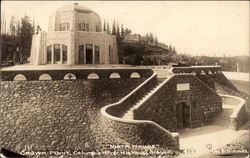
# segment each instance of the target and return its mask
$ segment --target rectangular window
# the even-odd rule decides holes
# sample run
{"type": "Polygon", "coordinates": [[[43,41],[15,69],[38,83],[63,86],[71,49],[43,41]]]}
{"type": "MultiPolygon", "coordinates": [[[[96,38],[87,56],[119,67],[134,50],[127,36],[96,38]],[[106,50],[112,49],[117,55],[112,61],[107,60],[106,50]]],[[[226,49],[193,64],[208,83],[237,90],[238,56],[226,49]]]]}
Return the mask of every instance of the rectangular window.
{"type": "Polygon", "coordinates": [[[52,57],[51,58],[52,52],[52,46],[51,45],[47,47],[47,62],[50,63],[51,63],[52,57]]]}
{"type": "Polygon", "coordinates": [[[93,49],[93,45],[91,44],[87,44],[86,47],[86,64],[93,64],[93,51],[92,53],[93,49]]]}
{"type": "Polygon", "coordinates": [[[79,57],[78,55],[79,59],[78,57],[78,63],[80,64],[84,64],[84,45],[80,45],[79,48],[79,57]]]}
{"type": "Polygon", "coordinates": [[[100,64],[100,47],[99,46],[95,46],[95,64],[100,64]]]}
{"type": "Polygon", "coordinates": [[[89,31],[89,24],[86,24],[86,31],[89,31]]]}
{"type": "Polygon", "coordinates": [[[66,45],[62,45],[62,49],[63,57],[63,61],[67,61],[67,46],[66,45]]]}
{"type": "Polygon", "coordinates": [[[60,45],[58,44],[54,44],[54,57],[55,61],[60,61],[60,45]]]}
{"type": "Polygon", "coordinates": [[[69,25],[70,27],[69,23],[61,23],[59,26],[59,31],[68,31],[69,29],[69,25]]]}

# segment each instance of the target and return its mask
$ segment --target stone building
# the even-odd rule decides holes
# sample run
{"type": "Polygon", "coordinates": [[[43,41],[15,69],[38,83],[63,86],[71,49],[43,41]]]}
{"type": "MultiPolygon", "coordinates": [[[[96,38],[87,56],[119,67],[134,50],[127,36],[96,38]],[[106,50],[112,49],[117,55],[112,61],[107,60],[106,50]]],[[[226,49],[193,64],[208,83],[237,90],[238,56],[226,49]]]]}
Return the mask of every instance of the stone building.
{"type": "Polygon", "coordinates": [[[48,32],[41,31],[33,37],[31,52],[31,64],[35,65],[54,64],[65,64],[69,65],[82,64],[118,64],[118,57],[117,52],[116,37],[112,35],[107,34],[106,32],[102,32],[101,18],[97,13],[84,6],[75,3],[72,5],[66,5],[59,8],[51,15],[49,19],[48,32]]]}

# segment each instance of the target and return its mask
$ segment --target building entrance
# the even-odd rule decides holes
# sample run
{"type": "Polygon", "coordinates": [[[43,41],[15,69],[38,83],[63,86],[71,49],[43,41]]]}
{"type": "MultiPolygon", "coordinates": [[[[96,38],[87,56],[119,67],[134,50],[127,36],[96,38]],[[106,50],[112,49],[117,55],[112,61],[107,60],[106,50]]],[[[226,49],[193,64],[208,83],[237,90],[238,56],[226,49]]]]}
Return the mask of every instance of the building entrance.
{"type": "Polygon", "coordinates": [[[177,128],[180,129],[185,128],[189,128],[190,126],[190,106],[186,104],[188,103],[184,102],[181,102],[177,104],[176,105],[176,112],[177,124],[177,128]]]}

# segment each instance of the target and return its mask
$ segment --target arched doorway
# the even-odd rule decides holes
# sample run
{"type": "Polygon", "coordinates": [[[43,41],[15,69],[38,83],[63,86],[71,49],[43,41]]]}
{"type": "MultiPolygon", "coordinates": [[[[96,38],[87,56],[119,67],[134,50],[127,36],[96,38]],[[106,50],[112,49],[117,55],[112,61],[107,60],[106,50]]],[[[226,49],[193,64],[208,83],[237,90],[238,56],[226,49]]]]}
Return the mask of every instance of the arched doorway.
{"type": "Polygon", "coordinates": [[[177,125],[177,129],[188,128],[190,127],[190,116],[191,116],[190,114],[191,110],[190,112],[190,107],[188,103],[186,102],[180,102],[176,104],[176,111],[177,125]]]}

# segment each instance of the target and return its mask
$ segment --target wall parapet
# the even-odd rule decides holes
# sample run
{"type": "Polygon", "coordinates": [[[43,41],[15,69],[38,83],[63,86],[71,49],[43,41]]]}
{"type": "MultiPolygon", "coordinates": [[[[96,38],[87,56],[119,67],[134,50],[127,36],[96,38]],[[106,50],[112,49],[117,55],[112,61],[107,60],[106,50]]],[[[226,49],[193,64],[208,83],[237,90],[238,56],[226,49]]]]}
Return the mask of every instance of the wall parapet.
{"type": "Polygon", "coordinates": [[[147,69],[75,69],[71,68],[73,69],[56,69],[36,70],[1,70],[1,80],[4,81],[13,81],[16,75],[23,75],[28,81],[35,80],[39,80],[40,75],[46,74],[50,75],[52,80],[64,80],[65,75],[69,74],[73,74],[75,77],[75,79],[87,79],[89,74],[93,74],[93,73],[97,74],[100,79],[105,78],[110,78],[111,73],[118,73],[120,76],[120,78],[131,78],[131,74],[135,72],[136,73],[138,73],[140,78],[146,78],[150,77],[153,73],[153,70],[147,69]]]}
{"type": "Polygon", "coordinates": [[[130,93],[119,101],[119,102],[112,104],[106,106],[101,109],[101,113],[105,119],[109,122],[111,128],[112,128],[117,132],[120,137],[126,141],[131,144],[144,144],[142,145],[151,144],[158,144],[163,147],[167,147],[170,149],[175,149],[179,150],[179,133],[172,133],[167,130],[158,124],[152,121],[148,120],[139,120],[125,119],[121,118],[125,111],[132,107],[138,96],[142,96],[146,89],[147,89],[151,86],[156,85],[157,77],[156,73],[155,73],[145,81],[130,93]],[[123,130],[123,128],[127,128],[123,130]]]}
{"type": "Polygon", "coordinates": [[[237,131],[241,125],[243,125],[249,118],[249,114],[247,113],[246,106],[246,100],[245,100],[241,98],[236,96],[220,94],[220,95],[223,99],[223,103],[230,105],[234,105],[235,107],[233,112],[230,116],[230,129],[235,130],[237,131]]]}
{"type": "Polygon", "coordinates": [[[172,67],[170,70],[174,73],[196,73],[198,75],[203,74],[201,73],[210,74],[214,74],[221,73],[221,66],[217,65],[212,65],[214,66],[194,66],[178,67],[172,67]]]}

